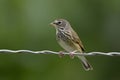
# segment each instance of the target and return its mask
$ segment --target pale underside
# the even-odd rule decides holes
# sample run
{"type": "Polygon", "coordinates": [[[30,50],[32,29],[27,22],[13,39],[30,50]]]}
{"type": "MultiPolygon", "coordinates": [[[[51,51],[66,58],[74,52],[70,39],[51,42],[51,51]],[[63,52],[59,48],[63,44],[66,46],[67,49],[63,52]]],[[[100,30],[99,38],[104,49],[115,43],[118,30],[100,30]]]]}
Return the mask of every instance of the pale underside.
{"type": "Polygon", "coordinates": [[[66,50],[68,52],[72,52],[76,50],[77,49],[75,49],[69,45],[64,41],[60,39],[58,42],[62,48],[66,50]]]}
{"type": "Polygon", "coordinates": [[[80,46],[78,46],[80,45],[74,42],[73,41],[70,37],[65,37],[65,36],[61,34],[61,35],[60,37],[59,33],[57,33],[57,40],[61,47],[67,51],[68,52],[72,52],[77,51],[82,53],[83,52],[80,46]]]}

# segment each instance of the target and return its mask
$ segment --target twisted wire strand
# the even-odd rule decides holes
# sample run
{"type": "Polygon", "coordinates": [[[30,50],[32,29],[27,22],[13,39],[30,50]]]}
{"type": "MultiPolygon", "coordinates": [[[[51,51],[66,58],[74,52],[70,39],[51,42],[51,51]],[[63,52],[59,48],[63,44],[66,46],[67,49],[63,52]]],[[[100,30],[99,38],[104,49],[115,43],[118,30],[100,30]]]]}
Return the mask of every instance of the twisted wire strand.
{"type": "MultiPolygon", "coordinates": [[[[58,52],[47,50],[38,51],[26,50],[14,50],[4,49],[0,49],[0,54],[4,54],[4,53],[8,54],[12,53],[10,54],[16,53],[14,54],[22,53],[25,54],[23,53],[37,54],[60,54],[60,52],[58,52]]],[[[111,56],[120,56],[120,52],[90,52],[82,54],[78,53],[72,53],[76,55],[87,56],[94,56],[98,55],[111,56]]],[[[64,52],[63,53],[63,54],[67,55],[70,53],[64,52]]]]}

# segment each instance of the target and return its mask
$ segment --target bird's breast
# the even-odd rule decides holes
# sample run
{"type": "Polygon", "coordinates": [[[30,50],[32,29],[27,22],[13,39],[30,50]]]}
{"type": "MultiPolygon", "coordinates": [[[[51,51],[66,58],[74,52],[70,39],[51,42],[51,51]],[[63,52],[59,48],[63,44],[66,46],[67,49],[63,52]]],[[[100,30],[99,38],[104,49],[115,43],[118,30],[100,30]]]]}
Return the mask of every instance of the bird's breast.
{"type": "Polygon", "coordinates": [[[74,48],[64,41],[63,40],[59,40],[58,42],[62,48],[66,50],[67,52],[71,52],[75,50],[74,48]]]}
{"type": "Polygon", "coordinates": [[[66,50],[67,52],[71,52],[75,50],[75,48],[72,42],[65,34],[61,33],[57,33],[57,37],[56,37],[58,42],[62,48],[66,50]]]}

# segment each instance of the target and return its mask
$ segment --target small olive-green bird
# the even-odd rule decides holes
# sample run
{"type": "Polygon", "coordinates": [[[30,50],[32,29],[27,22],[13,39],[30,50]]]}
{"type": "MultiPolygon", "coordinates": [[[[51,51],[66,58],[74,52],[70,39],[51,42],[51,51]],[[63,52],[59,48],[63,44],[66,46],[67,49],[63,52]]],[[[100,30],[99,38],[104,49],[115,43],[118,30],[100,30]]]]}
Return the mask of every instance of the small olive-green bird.
{"type": "MultiPolygon", "coordinates": [[[[71,54],[71,53],[75,51],[80,52],[81,55],[84,51],[84,46],[83,46],[81,41],[78,35],[77,34],[72,28],[70,24],[67,20],[63,19],[57,19],[50,24],[55,27],[56,31],[56,38],[61,47],[65,49],[65,50],[71,54]]],[[[91,70],[93,69],[89,62],[88,61],[84,56],[76,55],[81,61],[83,66],[86,71],[91,70]]]]}

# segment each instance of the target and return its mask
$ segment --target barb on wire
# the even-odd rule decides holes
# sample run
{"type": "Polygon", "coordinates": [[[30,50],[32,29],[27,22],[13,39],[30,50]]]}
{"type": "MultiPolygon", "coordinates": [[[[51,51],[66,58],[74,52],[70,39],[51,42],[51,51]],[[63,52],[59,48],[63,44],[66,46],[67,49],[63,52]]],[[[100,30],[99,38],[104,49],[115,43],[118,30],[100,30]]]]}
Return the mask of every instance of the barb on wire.
{"type": "MultiPolygon", "coordinates": [[[[12,50],[4,49],[0,49],[0,53],[2,54],[3,53],[8,53],[6,54],[13,53],[17,54],[20,53],[25,53],[38,54],[59,54],[59,52],[52,51],[48,50],[38,51],[24,50],[12,50]]],[[[78,53],[72,53],[76,55],[87,56],[91,56],[100,55],[113,56],[120,56],[120,52],[106,52],[108,53],[102,52],[91,52],[82,54],[78,53]]],[[[67,54],[66,55],[70,53],[64,52],[63,53],[63,54],[67,54]]]]}

